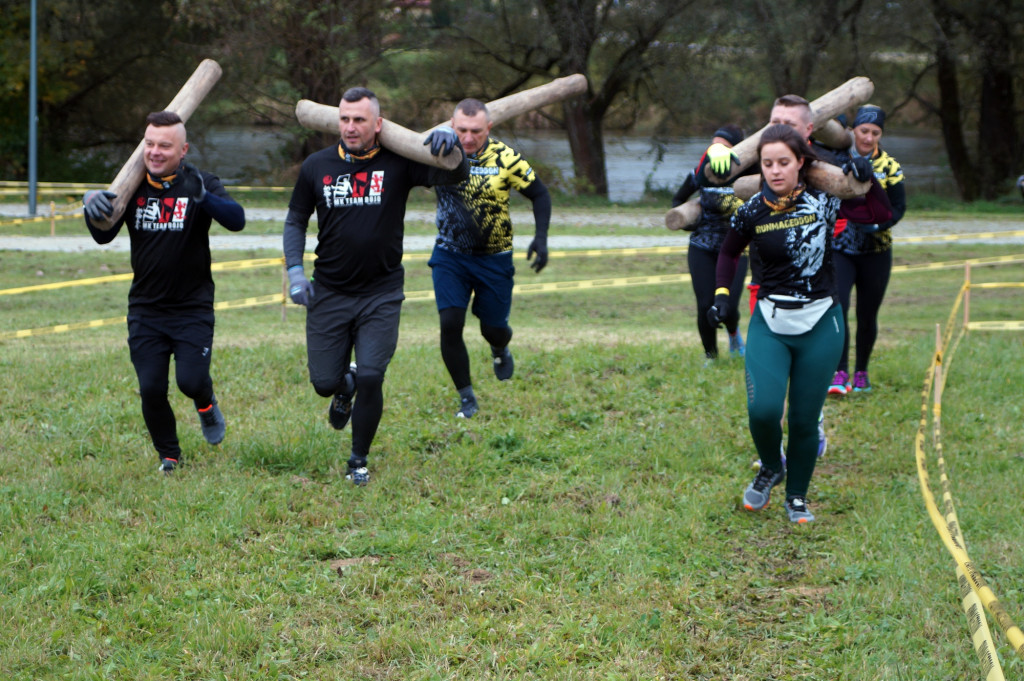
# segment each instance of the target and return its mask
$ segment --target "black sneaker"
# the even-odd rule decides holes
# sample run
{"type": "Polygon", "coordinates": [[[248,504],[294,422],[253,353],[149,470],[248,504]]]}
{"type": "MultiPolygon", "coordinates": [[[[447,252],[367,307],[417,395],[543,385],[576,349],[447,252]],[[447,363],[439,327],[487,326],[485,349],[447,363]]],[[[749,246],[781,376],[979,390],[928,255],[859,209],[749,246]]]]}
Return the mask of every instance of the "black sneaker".
{"type": "Polygon", "coordinates": [[[785,478],[785,470],[777,472],[762,466],[751,483],[744,492],[743,499],[743,505],[747,510],[756,511],[761,510],[768,505],[772,488],[782,482],[785,478]]]}
{"type": "Polygon", "coordinates": [[[207,442],[212,445],[216,445],[222,442],[225,436],[226,428],[226,423],[223,415],[217,403],[216,398],[214,398],[211,405],[204,409],[198,409],[197,411],[203,435],[207,442]]]}
{"type": "Polygon", "coordinates": [[[495,375],[500,381],[508,380],[512,378],[514,371],[514,362],[513,357],[507,345],[499,354],[493,356],[493,367],[495,375]]]}
{"type": "Polygon", "coordinates": [[[350,459],[348,463],[348,467],[346,475],[346,479],[350,480],[355,486],[364,486],[368,484],[370,477],[367,467],[367,463],[366,459],[350,459]]]}
{"type": "Polygon", "coordinates": [[[333,397],[328,410],[329,422],[334,429],[341,430],[347,425],[351,417],[352,403],[356,390],[355,375],[357,365],[351,364],[349,372],[345,373],[343,390],[333,397]]]}
{"type": "Polygon", "coordinates": [[[466,419],[472,418],[479,410],[478,404],[475,398],[461,398],[459,411],[456,413],[456,417],[466,419]]]}
{"type": "Polygon", "coordinates": [[[162,475],[171,475],[178,463],[177,459],[169,458],[161,458],[158,470],[162,475]]]}

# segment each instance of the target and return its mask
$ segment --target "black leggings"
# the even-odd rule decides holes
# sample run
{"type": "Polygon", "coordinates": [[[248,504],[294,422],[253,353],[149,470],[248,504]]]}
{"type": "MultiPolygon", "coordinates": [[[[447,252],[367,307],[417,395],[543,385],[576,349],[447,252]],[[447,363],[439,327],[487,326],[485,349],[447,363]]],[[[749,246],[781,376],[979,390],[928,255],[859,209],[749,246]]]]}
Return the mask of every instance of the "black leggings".
{"type": "Polygon", "coordinates": [[[886,252],[853,256],[834,251],[833,257],[838,295],[843,311],[845,337],[842,352],[837,369],[850,373],[848,359],[850,340],[848,318],[852,288],[856,286],[857,291],[856,310],[857,332],[854,371],[867,371],[868,365],[878,333],[877,317],[890,277],[892,266],[892,250],[886,252]]]}
{"type": "MultiPolygon", "coordinates": [[[[470,360],[463,336],[467,309],[458,307],[449,307],[440,311],[440,343],[442,358],[457,390],[471,385],[470,360]]],[[[510,341],[513,333],[511,327],[495,327],[480,323],[481,334],[493,348],[504,348],[510,341]]]]}
{"type": "MultiPolygon", "coordinates": [[[[718,357],[716,328],[712,327],[707,318],[707,312],[714,303],[715,291],[715,271],[719,252],[690,247],[687,256],[692,286],[695,294],[697,306],[697,327],[707,357],[718,357]]],[[[731,334],[737,331],[740,317],[739,305],[744,288],[744,282],[747,271],[747,256],[740,256],[735,276],[730,286],[730,306],[729,315],[725,322],[726,329],[731,334]]]]}
{"type": "Polygon", "coordinates": [[[181,316],[143,320],[135,315],[128,318],[128,343],[132,362],[137,373],[143,416],[151,438],[160,458],[180,459],[181,451],[176,431],[176,419],[168,398],[170,358],[173,354],[175,361],[175,376],[178,389],[192,400],[196,409],[207,408],[213,400],[213,388],[210,370],[214,323],[211,314],[208,318],[181,316]]]}

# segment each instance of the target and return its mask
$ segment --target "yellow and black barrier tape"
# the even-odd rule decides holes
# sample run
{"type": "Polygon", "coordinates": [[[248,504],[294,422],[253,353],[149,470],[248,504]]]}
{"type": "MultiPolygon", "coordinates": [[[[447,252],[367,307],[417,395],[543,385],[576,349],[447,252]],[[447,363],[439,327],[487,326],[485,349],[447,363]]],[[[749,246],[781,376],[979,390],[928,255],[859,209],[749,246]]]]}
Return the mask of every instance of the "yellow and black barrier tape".
{"type": "Polygon", "coordinates": [[[915,456],[922,494],[930,519],[957,565],[957,572],[963,608],[967,617],[973,644],[984,669],[986,681],[1000,681],[1003,677],[993,642],[982,612],[977,606],[978,602],[992,614],[1018,655],[1024,656],[1024,634],[1012,621],[967,555],[948,484],[941,439],[941,397],[953,354],[969,328],[964,326],[950,349],[955,322],[966,292],[971,285],[964,282],[951,309],[941,341],[926,374],[922,396],[920,424],[915,439],[915,456]],[[934,422],[933,441],[938,458],[944,492],[943,501],[944,515],[940,512],[930,488],[925,458],[925,430],[928,420],[928,406],[933,390],[935,395],[932,408],[934,422]],[[934,381],[937,374],[941,375],[941,381],[934,381]]]}
{"type": "MultiPolygon", "coordinates": [[[[690,276],[687,272],[678,274],[656,275],[642,277],[626,277],[592,280],[549,282],[550,283],[515,285],[512,294],[537,293],[605,288],[617,288],[644,285],[660,285],[669,283],[690,282],[690,276]]],[[[78,330],[96,328],[124,322],[125,317],[104,319],[5,332],[0,332],[0,341],[46,335],[78,330]]],[[[265,295],[215,303],[214,310],[234,309],[276,304],[287,304],[288,300],[283,293],[265,295]]],[[[406,291],[406,300],[412,301],[434,300],[434,290],[406,291]]],[[[120,277],[129,275],[111,275],[120,277]]]]}
{"type": "Polygon", "coordinates": [[[27,218],[16,218],[0,221],[0,228],[8,226],[45,222],[69,220],[72,219],[81,219],[85,217],[80,206],[75,205],[74,212],[66,213],[58,213],[48,216],[39,216],[27,218]]]}
{"type": "MultiPolygon", "coordinates": [[[[550,253],[549,258],[554,259],[576,257],[591,257],[684,254],[688,249],[683,246],[662,246],[658,247],[607,249],[565,250],[550,253]]],[[[975,266],[1020,263],[1024,263],[1024,254],[975,258],[955,261],[909,265],[897,265],[893,267],[892,272],[906,272],[945,269],[961,269],[968,264],[975,266]]],[[[0,289],[0,296],[99,284],[130,279],[130,275],[109,275],[109,276],[67,281],[5,289],[0,289]]],[[[275,257],[213,263],[211,267],[212,271],[227,271],[279,266],[284,266],[284,257],[275,257]]],[[[402,261],[419,262],[429,259],[430,253],[406,253],[402,261]]],[[[1016,283],[1003,284],[997,283],[973,284],[973,288],[1024,287],[1024,284],[1016,283]]],[[[315,253],[306,253],[305,260],[311,263],[315,258],[315,253]]]]}
{"type": "Polygon", "coordinates": [[[893,237],[893,243],[920,243],[949,242],[965,240],[983,240],[997,238],[1020,237],[1024,236],[1024,230],[1011,230],[1007,231],[999,231],[953,234],[943,235],[893,237]]]}

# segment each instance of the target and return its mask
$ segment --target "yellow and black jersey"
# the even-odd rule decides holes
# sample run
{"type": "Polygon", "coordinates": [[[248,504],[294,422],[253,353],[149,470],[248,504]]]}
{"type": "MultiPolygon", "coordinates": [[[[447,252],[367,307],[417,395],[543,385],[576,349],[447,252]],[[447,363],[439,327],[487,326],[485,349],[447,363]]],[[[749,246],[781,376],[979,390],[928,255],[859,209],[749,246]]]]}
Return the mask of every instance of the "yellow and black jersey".
{"type": "Polygon", "coordinates": [[[529,187],[536,179],[533,169],[519,153],[502,142],[489,138],[484,146],[470,158],[470,178],[455,185],[436,187],[438,201],[436,219],[438,231],[437,245],[448,250],[469,255],[490,255],[512,250],[513,233],[509,210],[510,191],[514,189],[521,191],[529,187]]]}
{"type": "Polygon", "coordinates": [[[880,253],[890,250],[892,246],[892,237],[891,228],[903,217],[906,208],[905,185],[905,177],[899,163],[884,150],[878,149],[871,159],[875,179],[885,191],[892,207],[892,218],[887,222],[879,224],[867,224],[848,222],[846,226],[836,237],[834,244],[835,249],[848,255],[856,255],[880,253]]]}

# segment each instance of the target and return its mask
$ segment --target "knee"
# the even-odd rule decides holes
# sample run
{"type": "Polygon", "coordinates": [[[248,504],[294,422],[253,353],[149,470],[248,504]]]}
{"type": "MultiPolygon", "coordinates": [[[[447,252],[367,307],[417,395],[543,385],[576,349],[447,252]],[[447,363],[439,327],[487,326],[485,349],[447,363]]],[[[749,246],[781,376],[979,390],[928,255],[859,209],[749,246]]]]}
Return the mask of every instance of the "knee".
{"type": "Polygon", "coordinates": [[[311,378],[311,383],[316,393],[322,397],[331,397],[336,393],[338,385],[336,381],[328,381],[321,378],[311,378]]]}
{"type": "Polygon", "coordinates": [[[447,308],[440,311],[440,330],[442,337],[449,338],[454,338],[461,337],[463,332],[465,321],[465,309],[461,308],[447,308]]]}
{"type": "Polygon", "coordinates": [[[139,375],[139,391],[141,399],[145,402],[150,402],[163,400],[167,400],[168,382],[165,378],[162,380],[158,378],[139,375]]]}
{"type": "Polygon", "coordinates": [[[377,370],[360,367],[357,371],[356,376],[356,386],[358,392],[366,392],[379,390],[384,382],[384,372],[377,370]]]}
{"type": "Polygon", "coordinates": [[[187,374],[177,376],[177,386],[181,393],[190,398],[196,399],[204,395],[210,384],[210,380],[208,376],[200,374],[187,374]]]}
{"type": "Polygon", "coordinates": [[[782,410],[781,406],[777,406],[772,404],[748,404],[748,414],[751,428],[769,428],[774,427],[781,428],[782,410]]]}

